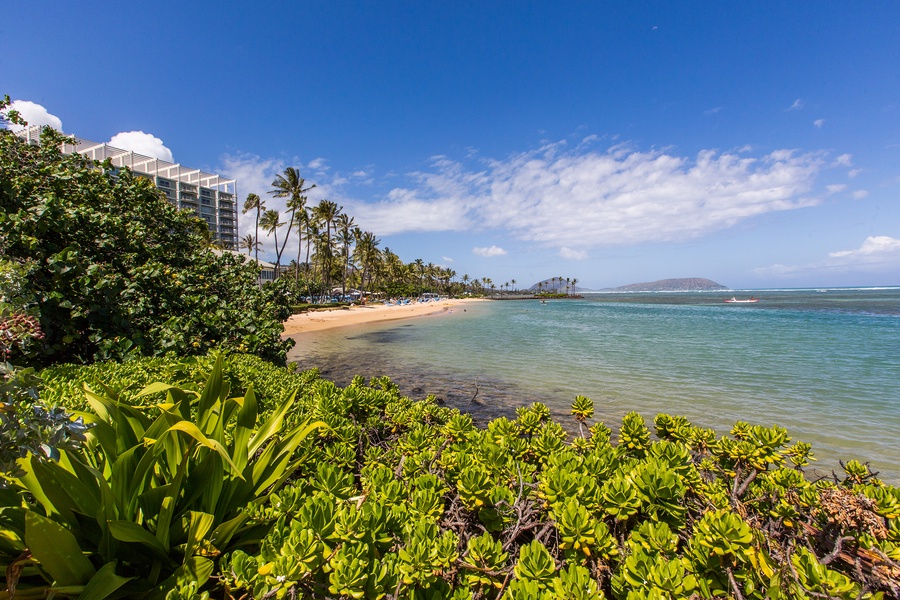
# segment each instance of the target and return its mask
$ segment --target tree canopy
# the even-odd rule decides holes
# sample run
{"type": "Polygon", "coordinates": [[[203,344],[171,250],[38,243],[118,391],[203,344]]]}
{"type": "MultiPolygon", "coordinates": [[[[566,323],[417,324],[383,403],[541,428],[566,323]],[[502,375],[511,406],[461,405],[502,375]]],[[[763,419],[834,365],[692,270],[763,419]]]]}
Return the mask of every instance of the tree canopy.
{"type": "MultiPolygon", "coordinates": [[[[212,252],[206,225],[193,214],[175,208],[146,178],[60,150],[63,135],[45,127],[39,144],[29,144],[7,130],[0,131],[0,254],[16,273],[17,311],[38,317],[44,338],[21,352],[28,363],[83,362],[143,355],[206,353],[212,347],[233,348],[282,363],[291,343],[280,340],[281,323],[290,311],[277,286],[259,289],[256,265],[232,254],[212,252]]],[[[0,288],[0,303],[6,293],[0,288]]]]}

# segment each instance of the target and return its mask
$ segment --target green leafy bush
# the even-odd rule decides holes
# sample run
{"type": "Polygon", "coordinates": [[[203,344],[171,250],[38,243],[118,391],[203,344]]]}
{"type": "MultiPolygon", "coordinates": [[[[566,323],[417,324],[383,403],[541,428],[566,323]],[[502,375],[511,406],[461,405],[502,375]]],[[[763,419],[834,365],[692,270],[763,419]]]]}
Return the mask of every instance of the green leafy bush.
{"type": "MultiPolygon", "coordinates": [[[[659,414],[654,420],[657,437],[652,437],[639,414],[627,415],[620,429],[629,439],[613,443],[610,428],[596,422],[571,439],[539,403],[519,410],[515,420],[498,418],[479,430],[469,418],[430,399],[414,402],[387,379],[355,380],[344,389],[314,376],[267,368],[241,355],[222,368],[221,381],[240,397],[266,384],[271,397],[294,395],[291,424],[315,419],[328,425],[297,445],[303,457],[282,487],[238,511],[240,542],[222,543],[203,515],[220,513],[176,501],[181,525],[170,524],[167,576],[157,580],[180,598],[209,592],[213,597],[450,598],[636,598],[739,597],[744,598],[897,597],[900,553],[900,491],[876,478],[864,465],[850,461],[845,476],[814,482],[790,456],[812,459],[808,449],[792,444],[784,430],[737,424],[732,434],[718,439],[682,418],[659,414]],[[215,567],[207,579],[208,559],[215,567]]],[[[6,539],[25,539],[27,523],[12,516],[25,509],[69,531],[93,568],[120,577],[137,576],[118,563],[107,568],[98,542],[79,537],[89,519],[76,516],[77,528],[59,514],[26,503],[0,513],[6,539]]],[[[123,408],[152,400],[167,407],[168,388],[151,388],[139,396],[140,360],[132,368],[113,364],[88,366],[93,378],[124,384],[117,406],[134,420],[148,407],[123,408]]],[[[186,382],[178,387],[201,395],[211,358],[146,365],[186,382]]],[[[167,478],[158,492],[145,488],[143,506],[157,516],[160,497],[191,498],[193,483],[167,478]]],[[[46,577],[84,578],[88,570],[76,562],[69,569],[45,570],[46,577]]],[[[575,407],[576,422],[587,425],[590,404],[582,398],[575,407]]],[[[225,427],[221,444],[230,449],[238,430],[225,427]]],[[[158,516],[140,526],[158,538],[158,516]]],[[[4,549],[7,564],[13,563],[22,546],[4,549]]],[[[35,527],[49,531],[51,526],[33,517],[35,527]]],[[[73,468],[65,452],[59,468],[73,468]]],[[[58,367],[58,371],[76,375],[75,367],[58,367]]],[[[141,542],[116,539],[120,547],[141,542]]],[[[74,516],[92,512],[83,506],[74,516]]],[[[206,456],[220,456],[207,447],[206,456]]]]}
{"type": "Polygon", "coordinates": [[[41,343],[14,348],[11,361],[34,366],[60,362],[84,362],[140,356],[205,354],[210,348],[220,347],[252,353],[283,364],[290,342],[281,340],[281,322],[290,315],[289,303],[277,285],[259,289],[256,266],[232,255],[217,256],[209,249],[207,227],[198,217],[171,205],[149,180],[106,165],[99,165],[78,154],[65,155],[60,151],[61,135],[46,127],[39,145],[26,143],[7,130],[0,130],[0,255],[16,267],[15,295],[27,314],[37,317],[44,336],[41,343]]]}
{"type": "Polygon", "coordinates": [[[137,407],[121,403],[112,389],[84,392],[93,411],[79,414],[89,425],[86,444],[79,450],[62,452],[59,462],[40,461],[33,457],[18,461],[23,474],[12,480],[17,490],[28,493],[9,507],[10,528],[4,531],[5,551],[30,570],[15,577],[22,594],[53,594],[94,598],[120,596],[156,598],[191,583],[201,589],[215,569],[214,559],[224,551],[258,540],[259,531],[248,523],[247,506],[264,503],[302,463],[309,447],[299,447],[323,423],[304,423],[283,431],[284,417],[294,406],[293,398],[279,404],[265,421],[260,423],[257,399],[251,385],[242,397],[231,397],[220,355],[200,393],[161,383],[152,384],[135,396],[135,401],[164,392],[166,400],[154,406],[137,407]]]}

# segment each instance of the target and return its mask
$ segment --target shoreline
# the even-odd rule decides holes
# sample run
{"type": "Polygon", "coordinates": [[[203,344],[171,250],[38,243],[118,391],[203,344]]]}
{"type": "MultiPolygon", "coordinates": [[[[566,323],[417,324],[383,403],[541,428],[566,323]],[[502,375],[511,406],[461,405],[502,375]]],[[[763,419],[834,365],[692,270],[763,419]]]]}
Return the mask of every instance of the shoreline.
{"type": "Polygon", "coordinates": [[[293,315],[282,323],[284,329],[281,338],[291,337],[301,334],[351,326],[427,316],[452,312],[454,307],[463,307],[468,304],[489,301],[481,298],[466,298],[464,299],[445,299],[438,301],[388,306],[383,305],[355,306],[330,310],[312,311],[293,315]]]}

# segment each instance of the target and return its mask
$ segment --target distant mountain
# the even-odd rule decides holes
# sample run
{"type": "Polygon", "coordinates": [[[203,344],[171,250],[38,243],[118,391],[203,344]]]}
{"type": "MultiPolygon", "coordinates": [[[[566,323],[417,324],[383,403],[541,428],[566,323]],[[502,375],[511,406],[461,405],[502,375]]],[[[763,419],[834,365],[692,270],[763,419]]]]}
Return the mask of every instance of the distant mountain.
{"type": "Polygon", "coordinates": [[[638,283],[607,289],[599,290],[605,292],[665,292],[698,291],[717,291],[731,289],[708,279],[700,278],[677,278],[675,279],[667,279],[644,283],[638,283]]]}

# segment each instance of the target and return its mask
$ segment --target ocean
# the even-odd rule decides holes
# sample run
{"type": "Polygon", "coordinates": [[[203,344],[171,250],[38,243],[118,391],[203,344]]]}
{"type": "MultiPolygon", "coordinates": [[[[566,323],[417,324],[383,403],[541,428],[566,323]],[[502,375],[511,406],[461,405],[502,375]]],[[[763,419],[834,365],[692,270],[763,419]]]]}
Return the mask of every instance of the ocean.
{"type": "Polygon", "coordinates": [[[656,413],[679,414],[697,424],[726,434],[736,421],[787,427],[793,440],[810,442],[818,459],[807,472],[825,476],[840,470],[839,460],[865,460],[886,481],[900,484],[900,287],[745,291],[721,293],[586,293],[582,299],[501,301],[467,304],[442,315],[305,334],[288,358],[304,369],[318,366],[323,376],[345,386],[354,375],[391,377],[405,394],[417,399],[433,394],[446,404],[471,413],[481,424],[499,415],[514,416],[515,408],[540,400],[564,423],[572,422],[568,412],[576,394],[594,399],[595,417],[616,431],[627,411],[641,412],[650,427],[656,413]],[[731,296],[761,298],[757,304],[725,304],[731,296]]]}

